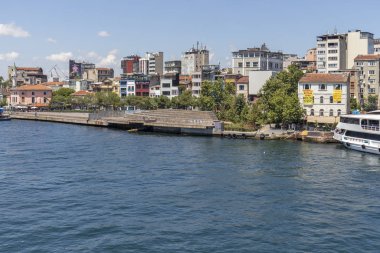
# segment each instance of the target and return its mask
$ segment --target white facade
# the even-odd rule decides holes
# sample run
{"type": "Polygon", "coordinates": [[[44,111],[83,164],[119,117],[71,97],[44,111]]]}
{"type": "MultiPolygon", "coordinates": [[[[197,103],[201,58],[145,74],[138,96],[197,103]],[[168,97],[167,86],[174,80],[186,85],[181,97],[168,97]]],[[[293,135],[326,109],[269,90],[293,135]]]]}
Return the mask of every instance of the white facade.
{"type": "Polygon", "coordinates": [[[144,57],[139,59],[139,66],[140,72],[146,75],[150,75],[155,74],[162,75],[163,73],[163,52],[157,52],[153,53],[151,52],[147,52],[144,57]]]}
{"type": "Polygon", "coordinates": [[[199,97],[201,93],[202,75],[202,73],[200,72],[194,72],[192,76],[192,95],[196,97],[199,97]]]}
{"type": "Polygon", "coordinates": [[[326,34],[328,35],[317,36],[317,69],[318,73],[328,73],[342,69],[346,68],[347,47],[346,38],[346,34],[326,34]]]}
{"type": "Polygon", "coordinates": [[[346,68],[349,69],[353,68],[354,64],[354,60],[358,55],[362,55],[373,54],[374,52],[374,42],[373,35],[372,33],[364,32],[359,31],[361,30],[357,30],[355,31],[351,31],[347,33],[347,63],[346,68]]]}
{"type": "Polygon", "coordinates": [[[249,71],[249,83],[248,94],[250,95],[254,95],[254,96],[258,94],[260,90],[269,79],[277,74],[279,72],[273,71],[249,71]]]}
{"type": "Polygon", "coordinates": [[[127,80],[127,96],[135,95],[136,85],[135,80],[127,80]]]}
{"type": "Polygon", "coordinates": [[[161,78],[160,83],[161,95],[166,96],[170,98],[171,98],[175,97],[179,95],[179,91],[178,86],[173,85],[173,79],[169,78],[161,78]]]}
{"type": "MultiPolygon", "coordinates": [[[[343,75],[339,74],[335,74],[340,76],[337,78],[326,77],[327,74],[307,74],[298,82],[298,97],[301,105],[309,122],[332,123],[337,122],[335,118],[341,115],[350,113],[349,100],[349,90],[347,78],[343,75]],[[319,75],[324,75],[326,76],[317,76],[319,75]]],[[[328,76],[335,76],[332,73],[328,76]]]]}
{"type": "Polygon", "coordinates": [[[159,85],[153,85],[155,86],[151,86],[150,89],[149,96],[152,97],[157,97],[161,96],[161,86],[159,85]]]}

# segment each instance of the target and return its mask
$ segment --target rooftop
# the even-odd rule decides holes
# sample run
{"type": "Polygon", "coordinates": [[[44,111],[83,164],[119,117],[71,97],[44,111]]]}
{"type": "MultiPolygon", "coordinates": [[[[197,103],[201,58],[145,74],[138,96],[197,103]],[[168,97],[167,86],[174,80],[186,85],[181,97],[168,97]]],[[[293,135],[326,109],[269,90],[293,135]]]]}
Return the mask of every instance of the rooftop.
{"type": "Polygon", "coordinates": [[[61,86],[65,83],[63,82],[44,82],[46,83],[41,83],[41,85],[50,86],[61,86]]]}
{"type": "Polygon", "coordinates": [[[50,91],[53,89],[48,86],[40,84],[36,84],[38,85],[25,85],[11,89],[12,90],[29,91],[50,91]]]}
{"type": "Polygon", "coordinates": [[[238,79],[236,83],[241,84],[248,84],[249,82],[249,77],[247,76],[242,76],[242,77],[238,79]]]}
{"type": "Polygon", "coordinates": [[[356,61],[360,61],[371,60],[379,60],[380,58],[380,54],[376,54],[372,55],[359,55],[353,59],[356,61]]]}
{"type": "Polygon", "coordinates": [[[300,79],[299,83],[345,83],[348,81],[348,76],[344,74],[332,74],[314,73],[307,73],[300,79]]]}

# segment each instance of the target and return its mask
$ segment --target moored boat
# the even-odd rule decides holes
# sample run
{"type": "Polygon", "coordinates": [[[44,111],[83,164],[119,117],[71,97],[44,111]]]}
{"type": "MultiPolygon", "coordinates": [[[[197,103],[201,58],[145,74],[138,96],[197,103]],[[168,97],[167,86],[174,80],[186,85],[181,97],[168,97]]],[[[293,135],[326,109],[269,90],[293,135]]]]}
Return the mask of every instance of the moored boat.
{"type": "Polygon", "coordinates": [[[4,111],[4,109],[2,108],[0,108],[0,121],[6,121],[11,120],[10,116],[9,114],[5,114],[4,111]]]}
{"type": "Polygon", "coordinates": [[[376,154],[380,154],[380,111],[375,111],[367,114],[355,115],[342,115],[338,124],[334,132],[334,138],[342,143],[345,147],[356,150],[376,154]]]}

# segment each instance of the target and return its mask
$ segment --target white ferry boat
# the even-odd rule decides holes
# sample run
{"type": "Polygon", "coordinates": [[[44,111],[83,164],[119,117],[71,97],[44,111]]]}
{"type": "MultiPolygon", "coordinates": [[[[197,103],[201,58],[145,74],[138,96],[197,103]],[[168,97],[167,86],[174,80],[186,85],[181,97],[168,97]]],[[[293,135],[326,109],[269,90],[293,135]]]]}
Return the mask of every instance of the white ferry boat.
{"type": "Polygon", "coordinates": [[[354,115],[342,115],[338,124],[334,132],[334,138],[344,144],[345,147],[364,152],[367,152],[376,154],[380,154],[380,129],[379,125],[380,119],[380,111],[374,111],[366,114],[354,115]]]}

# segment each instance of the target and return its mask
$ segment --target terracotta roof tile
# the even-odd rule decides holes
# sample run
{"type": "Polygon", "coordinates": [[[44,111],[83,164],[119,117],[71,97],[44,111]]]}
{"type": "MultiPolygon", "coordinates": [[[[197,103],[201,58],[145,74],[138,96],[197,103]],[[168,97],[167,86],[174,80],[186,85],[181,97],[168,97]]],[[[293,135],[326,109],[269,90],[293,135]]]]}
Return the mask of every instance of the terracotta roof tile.
{"type": "Polygon", "coordinates": [[[93,94],[93,93],[86,90],[81,90],[76,92],[70,95],[74,96],[83,96],[91,94],[93,94]]]}
{"type": "Polygon", "coordinates": [[[247,84],[249,83],[249,77],[247,76],[242,76],[242,77],[238,79],[236,83],[247,84]]]}
{"type": "Polygon", "coordinates": [[[380,54],[375,54],[373,55],[359,55],[353,59],[356,61],[369,60],[379,60],[380,58],[380,54]]]}
{"type": "Polygon", "coordinates": [[[305,74],[300,80],[299,83],[346,83],[348,80],[348,76],[344,74],[332,74],[314,73],[307,73],[309,74],[305,74]]]}
{"type": "Polygon", "coordinates": [[[37,90],[44,91],[50,91],[53,89],[45,85],[39,84],[36,85],[25,85],[11,89],[12,90],[20,90],[37,91],[37,90]]]}

